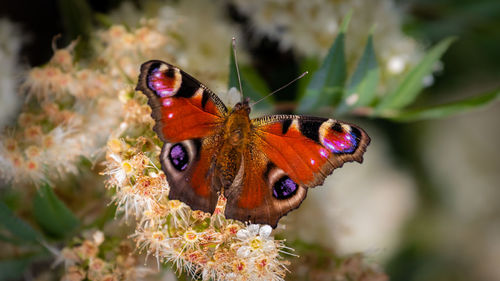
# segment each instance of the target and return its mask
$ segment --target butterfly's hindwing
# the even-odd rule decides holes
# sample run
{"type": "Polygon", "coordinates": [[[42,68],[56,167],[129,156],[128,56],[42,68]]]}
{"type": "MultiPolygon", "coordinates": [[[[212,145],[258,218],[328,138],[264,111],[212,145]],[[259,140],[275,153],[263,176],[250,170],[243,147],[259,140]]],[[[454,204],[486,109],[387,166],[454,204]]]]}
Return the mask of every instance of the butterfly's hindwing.
{"type": "Polygon", "coordinates": [[[211,163],[206,159],[212,159],[207,155],[215,152],[209,148],[202,149],[202,140],[196,139],[183,141],[178,143],[165,143],[162,149],[160,160],[170,186],[169,199],[173,200],[175,199],[186,203],[194,210],[201,210],[205,212],[212,212],[215,208],[217,197],[211,186],[207,177],[209,173],[211,163]]]}

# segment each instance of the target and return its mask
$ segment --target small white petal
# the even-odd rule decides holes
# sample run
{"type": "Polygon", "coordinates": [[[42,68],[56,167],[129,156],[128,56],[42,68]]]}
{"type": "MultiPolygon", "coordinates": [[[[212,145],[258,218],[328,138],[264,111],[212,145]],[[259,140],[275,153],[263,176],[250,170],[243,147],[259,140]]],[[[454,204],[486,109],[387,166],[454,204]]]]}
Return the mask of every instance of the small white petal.
{"type": "Polygon", "coordinates": [[[96,231],[93,235],[94,242],[98,245],[102,244],[102,243],[104,240],[104,236],[103,232],[99,231],[96,231]]]}
{"type": "Polygon", "coordinates": [[[272,231],[272,227],[268,225],[264,225],[260,228],[259,232],[259,236],[263,238],[268,238],[272,231]]]}
{"type": "Polygon", "coordinates": [[[245,240],[252,236],[251,235],[248,230],[244,229],[242,229],[238,231],[236,235],[240,240],[245,240]]]}
{"type": "Polygon", "coordinates": [[[121,157],[119,155],[112,153],[110,154],[108,154],[110,158],[111,158],[116,162],[121,163],[121,157]]]}
{"type": "Polygon", "coordinates": [[[274,251],[276,247],[275,243],[273,241],[269,240],[267,240],[262,247],[263,251],[266,252],[274,251]]]}
{"type": "Polygon", "coordinates": [[[260,225],[256,224],[252,224],[248,226],[247,229],[250,233],[250,234],[254,236],[258,234],[259,232],[260,225]]]}
{"type": "Polygon", "coordinates": [[[237,252],[237,256],[241,258],[245,258],[249,256],[251,252],[250,247],[246,246],[241,246],[243,247],[238,248],[237,252]]]}

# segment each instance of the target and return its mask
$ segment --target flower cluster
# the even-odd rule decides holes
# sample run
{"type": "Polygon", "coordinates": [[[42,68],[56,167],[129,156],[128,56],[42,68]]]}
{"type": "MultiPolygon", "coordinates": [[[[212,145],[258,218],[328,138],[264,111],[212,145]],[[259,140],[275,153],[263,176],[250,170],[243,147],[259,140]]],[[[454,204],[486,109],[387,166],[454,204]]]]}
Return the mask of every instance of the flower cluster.
{"type": "Polygon", "coordinates": [[[63,281],[70,281],[93,280],[99,281],[136,280],[141,280],[155,272],[145,267],[140,265],[141,261],[133,253],[133,245],[126,240],[117,243],[112,241],[106,241],[103,233],[99,231],[95,231],[87,239],[76,239],[71,246],[68,246],[59,251],[51,247],[47,248],[56,255],[56,259],[53,265],[64,264],[64,273],[61,279],[63,281]]]}
{"type": "Polygon", "coordinates": [[[16,128],[2,137],[0,147],[3,170],[2,177],[19,182],[31,182],[37,184],[43,180],[49,181],[51,177],[77,172],[77,164],[81,155],[90,158],[96,152],[109,129],[119,121],[112,113],[117,109],[116,104],[112,99],[103,97],[98,100],[90,100],[91,95],[112,94],[114,90],[101,73],[85,70],[69,72],[63,68],[72,66],[70,49],[57,50],[50,63],[46,67],[35,68],[31,70],[27,79],[23,85],[23,89],[37,101],[25,103],[25,109],[18,119],[16,128]],[[60,54],[67,55],[64,62],[56,62],[60,54]],[[52,172],[50,176],[46,175],[48,171],[52,172]]]}
{"type": "Polygon", "coordinates": [[[114,201],[118,208],[118,212],[124,213],[125,217],[134,216],[138,223],[133,236],[137,244],[137,248],[155,257],[158,263],[172,262],[178,270],[184,270],[192,276],[216,280],[284,280],[287,262],[281,257],[280,253],[288,253],[288,249],[281,240],[275,240],[271,235],[271,227],[267,225],[245,225],[241,222],[225,219],[224,214],[226,200],[222,195],[213,214],[208,214],[197,210],[193,211],[186,205],[176,200],[168,200],[169,187],[163,173],[159,168],[158,158],[160,151],[154,139],[140,137],[135,139],[130,138],[126,141],[115,139],[109,141],[106,165],[108,167],[104,174],[108,175],[108,187],[115,189],[114,201]]]}
{"type": "Polygon", "coordinates": [[[399,13],[391,0],[376,1],[364,0],[337,1],[331,0],[304,1],[282,0],[259,0],[255,1],[233,0],[232,2],[238,10],[249,18],[255,31],[258,35],[270,37],[278,42],[283,50],[293,48],[301,54],[308,56],[324,56],[338,33],[343,19],[349,11],[353,9],[353,18],[346,37],[346,53],[348,66],[351,72],[362,53],[370,30],[374,27],[373,33],[376,52],[381,65],[382,75],[382,86],[387,87],[395,80],[417,63],[422,55],[422,48],[416,41],[402,33],[401,28],[399,13]]]}
{"type": "Polygon", "coordinates": [[[2,172],[0,176],[7,180],[17,182],[38,184],[68,173],[76,173],[79,156],[85,156],[90,158],[99,146],[99,141],[105,138],[106,131],[117,122],[109,110],[115,109],[113,100],[104,98],[95,101],[90,98],[99,95],[105,95],[110,96],[115,90],[105,78],[105,74],[101,72],[78,67],[74,62],[72,51],[75,43],[63,49],[56,49],[53,57],[47,65],[31,69],[20,89],[28,98],[14,128],[6,130],[5,134],[0,137],[0,165],[2,172]]]}
{"type": "Polygon", "coordinates": [[[27,100],[14,128],[8,128],[4,134],[0,136],[0,177],[7,181],[35,184],[78,171],[77,165],[82,156],[91,160],[98,159],[109,136],[118,136],[130,129],[141,128],[133,124],[146,124],[150,122],[149,109],[141,97],[137,98],[133,89],[137,80],[140,64],[148,59],[159,58],[175,64],[194,66],[207,65],[211,69],[198,69],[202,80],[210,81],[219,88],[227,82],[227,64],[221,62],[228,57],[229,44],[225,44],[233,33],[221,23],[215,32],[210,32],[210,37],[191,42],[192,32],[177,32],[176,25],[184,21],[190,26],[188,19],[195,13],[209,15],[216,18],[215,7],[206,10],[182,8],[180,3],[175,9],[183,12],[172,14],[172,7],[166,6],[159,10],[158,15],[169,14],[173,16],[164,18],[141,19],[132,30],[122,25],[113,25],[106,29],[97,31],[92,38],[91,44],[93,56],[75,61],[74,51],[77,41],[65,48],[57,49],[54,45],[54,55],[46,65],[29,69],[19,91],[27,96],[27,100]],[[195,58],[195,53],[214,61],[204,64],[199,56],[195,58]],[[215,36],[221,40],[214,40],[215,36]]]}
{"type": "MultiPolygon", "coordinates": [[[[227,85],[230,44],[232,37],[241,38],[235,25],[231,24],[225,12],[226,5],[225,1],[214,1],[193,0],[189,1],[147,1],[142,3],[143,10],[134,9],[128,2],[124,2],[118,9],[111,13],[111,17],[114,22],[123,23],[127,26],[137,26],[139,21],[144,24],[144,20],[138,20],[147,15],[152,19],[147,20],[149,25],[168,37],[167,46],[170,56],[151,56],[151,58],[160,58],[165,61],[175,64],[205,83],[216,92],[222,92],[226,90],[227,85]],[[203,23],[211,23],[205,27],[203,23]]],[[[241,53],[240,61],[245,59],[245,54],[241,53]]]]}
{"type": "Polygon", "coordinates": [[[100,32],[94,41],[99,55],[82,62],[76,62],[73,54],[76,41],[61,50],[54,47],[54,55],[46,65],[30,69],[20,89],[21,93],[26,94],[27,100],[14,128],[8,130],[0,138],[0,157],[1,177],[9,181],[38,184],[42,181],[49,181],[55,177],[78,172],[77,166],[81,156],[91,159],[96,158],[109,136],[123,120],[134,123],[138,117],[123,109],[136,108],[134,112],[140,111],[147,112],[146,106],[141,106],[128,98],[133,92],[133,81],[137,78],[138,65],[152,54],[164,47],[166,39],[155,30],[145,26],[131,32],[126,31],[123,26],[113,26],[108,29],[100,32]]]}

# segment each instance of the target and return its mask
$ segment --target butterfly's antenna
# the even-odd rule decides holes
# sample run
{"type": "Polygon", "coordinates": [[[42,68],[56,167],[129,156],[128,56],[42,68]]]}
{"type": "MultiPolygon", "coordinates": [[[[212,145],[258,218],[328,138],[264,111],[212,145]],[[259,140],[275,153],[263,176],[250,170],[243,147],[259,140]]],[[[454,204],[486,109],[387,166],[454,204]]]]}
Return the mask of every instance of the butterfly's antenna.
{"type": "Polygon", "coordinates": [[[234,37],[232,37],[232,44],[234,60],[236,68],[238,79],[240,91],[241,96],[243,96],[243,93],[241,79],[240,73],[237,60],[236,49],[236,38],[234,37]]]}
{"type": "Polygon", "coordinates": [[[279,91],[289,86],[289,85],[302,78],[309,73],[307,71],[303,73],[302,74],[286,84],[275,90],[269,94],[255,102],[250,105],[251,107],[255,105],[265,99],[279,91]]]}
{"type": "Polygon", "coordinates": [[[242,88],[241,83],[240,68],[238,66],[238,60],[236,56],[236,38],[233,37],[233,48],[234,64],[236,67],[236,72],[238,75],[238,82],[240,85],[240,92],[243,97],[243,86],[242,88]]]}

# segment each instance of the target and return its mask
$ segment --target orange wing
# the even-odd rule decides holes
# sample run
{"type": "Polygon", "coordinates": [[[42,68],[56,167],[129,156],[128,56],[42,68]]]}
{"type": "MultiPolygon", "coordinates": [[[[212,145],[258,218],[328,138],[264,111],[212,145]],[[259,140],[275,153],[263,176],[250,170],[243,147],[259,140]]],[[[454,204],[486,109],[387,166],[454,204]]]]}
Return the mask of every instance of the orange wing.
{"type": "Polygon", "coordinates": [[[154,128],[159,137],[164,143],[160,159],[170,187],[169,198],[181,200],[193,208],[209,212],[213,211],[217,199],[211,189],[210,181],[207,177],[211,164],[211,156],[216,150],[214,139],[220,134],[222,126],[227,115],[227,108],[217,96],[203,84],[178,68],[162,61],[153,60],[142,64],[137,89],[143,92],[148,98],[148,103],[152,109],[152,116],[156,122],[154,128]]]}
{"type": "Polygon", "coordinates": [[[233,204],[226,207],[226,213],[228,217],[276,226],[279,219],[290,211],[298,207],[305,197],[308,188],[322,184],[327,176],[336,168],[340,167],[346,162],[355,161],[362,162],[362,158],[370,139],[364,131],[356,126],[331,119],[291,115],[273,115],[252,120],[253,134],[249,149],[245,156],[245,177],[239,195],[233,204]]]}
{"type": "Polygon", "coordinates": [[[154,130],[156,131],[162,141],[169,142],[179,142],[187,139],[200,138],[212,134],[217,126],[222,122],[227,114],[227,109],[220,99],[210,90],[204,85],[186,73],[176,67],[161,61],[152,60],[145,63],[141,66],[141,73],[139,77],[139,81],[136,89],[146,94],[149,100],[148,102],[152,109],[152,116],[156,122],[154,130]]]}
{"type": "Polygon", "coordinates": [[[360,128],[354,125],[336,120],[316,117],[289,115],[276,115],[253,119],[256,133],[255,142],[258,146],[274,164],[284,170],[298,184],[308,187],[312,187],[322,184],[325,178],[336,168],[340,167],[346,162],[356,161],[362,163],[363,155],[370,140],[367,134],[360,128]]]}

